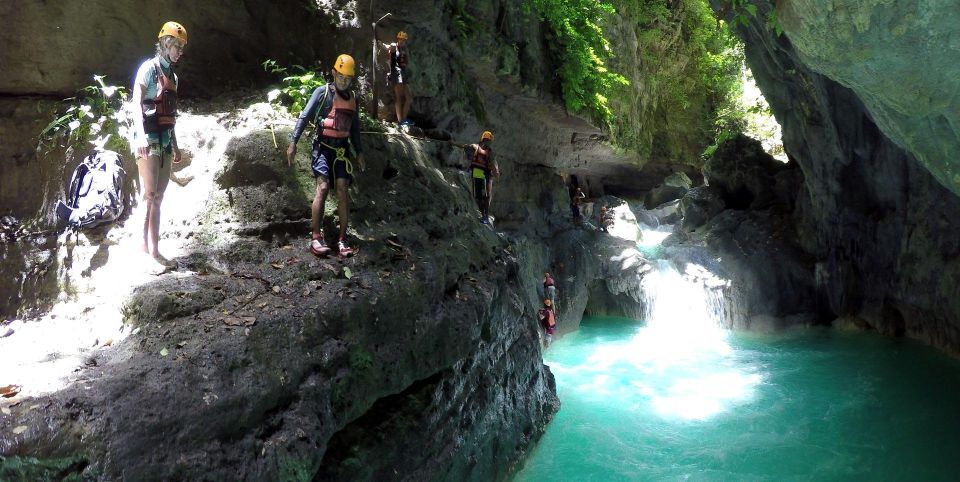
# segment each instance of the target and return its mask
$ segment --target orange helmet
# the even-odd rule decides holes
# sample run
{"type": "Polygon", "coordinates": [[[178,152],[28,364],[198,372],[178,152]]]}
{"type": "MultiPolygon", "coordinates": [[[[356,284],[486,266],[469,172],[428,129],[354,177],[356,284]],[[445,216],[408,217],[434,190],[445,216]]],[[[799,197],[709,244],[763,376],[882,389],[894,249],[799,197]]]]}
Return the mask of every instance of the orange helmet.
{"type": "Polygon", "coordinates": [[[481,142],[485,140],[488,140],[493,141],[494,137],[492,132],[490,131],[484,131],[481,136],[481,142]]]}
{"type": "Polygon", "coordinates": [[[544,305],[548,307],[550,307],[552,305],[552,301],[549,299],[545,299],[544,301],[544,305]]]}
{"type": "Polygon", "coordinates": [[[340,54],[337,58],[334,64],[334,69],[342,75],[351,76],[351,77],[355,75],[355,62],[352,56],[345,54],[340,54]]]}
{"type": "Polygon", "coordinates": [[[404,31],[399,31],[396,36],[397,40],[405,40],[408,38],[408,34],[404,31]]]}
{"type": "Polygon", "coordinates": [[[167,21],[162,27],[158,35],[158,39],[167,36],[172,36],[186,44],[188,39],[187,32],[185,28],[179,23],[172,21],[167,21]]]}

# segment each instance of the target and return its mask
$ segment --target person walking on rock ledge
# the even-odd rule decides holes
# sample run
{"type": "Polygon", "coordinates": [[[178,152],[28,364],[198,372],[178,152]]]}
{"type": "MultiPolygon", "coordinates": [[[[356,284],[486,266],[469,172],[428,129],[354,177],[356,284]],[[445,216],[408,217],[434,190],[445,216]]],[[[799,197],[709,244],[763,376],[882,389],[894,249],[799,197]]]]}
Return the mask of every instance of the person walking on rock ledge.
{"type": "Polygon", "coordinates": [[[159,32],[155,56],[141,64],[137,71],[132,90],[132,102],[141,109],[141,115],[134,115],[134,125],[131,147],[136,157],[145,212],[142,250],[163,265],[170,265],[169,261],[160,254],[158,245],[161,208],[163,197],[170,178],[171,164],[180,162],[182,155],[178,147],[175,129],[177,114],[177,100],[178,78],[173,68],[183,54],[188,39],[186,29],[177,22],[169,21],[164,24],[159,32]]]}
{"type": "Polygon", "coordinates": [[[451,143],[466,150],[468,155],[472,156],[470,165],[473,182],[473,190],[480,214],[480,224],[489,224],[489,208],[492,197],[493,177],[499,178],[500,174],[499,168],[493,157],[491,145],[494,137],[491,131],[484,131],[481,136],[480,142],[476,144],[463,145],[451,141],[451,143]]]}
{"type": "Polygon", "coordinates": [[[543,282],[545,296],[551,301],[551,304],[555,309],[556,305],[556,296],[557,290],[555,284],[555,280],[551,277],[549,272],[545,272],[543,282]]]}
{"type": "Polygon", "coordinates": [[[545,344],[548,348],[552,342],[552,337],[555,331],[556,325],[556,321],[555,314],[552,307],[553,304],[550,299],[545,299],[543,302],[543,308],[539,309],[538,316],[539,320],[545,331],[545,344]]]}
{"type": "Polygon", "coordinates": [[[406,43],[409,35],[403,31],[399,31],[396,36],[396,43],[391,45],[388,50],[390,59],[390,70],[388,76],[388,85],[393,87],[395,99],[395,108],[398,126],[409,125],[413,124],[408,118],[409,113],[412,101],[412,96],[409,85],[409,78],[407,72],[407,67],[409,58],[406,43]]]}
{"type": "Polygon", "coordinates": [[[311,208],[312,239],[309,249],[315,256],[327,256],[331,251],[323,238],[322,223],[325,203],[330,183],[335,183],[338,201],[339,226],[338,255],[346,257],[354,254],[346,239],[349,211],[347,188],[353,181],[353,167],[348,153],[351,147],[361,170],[366,168],[360,140],[360,124],[356,96],[350,89],[355,77],[355,61],[350,55],[342,54],[337,58],[331,71],[334,82],[317,88],[299,117],[287,150],[288,165],[292,165],[297,151],[296,145],[308,123],[313,122],[317,125],[317,135],[313,142],[311,157],[316,186],[315,196],[311,208]]]}

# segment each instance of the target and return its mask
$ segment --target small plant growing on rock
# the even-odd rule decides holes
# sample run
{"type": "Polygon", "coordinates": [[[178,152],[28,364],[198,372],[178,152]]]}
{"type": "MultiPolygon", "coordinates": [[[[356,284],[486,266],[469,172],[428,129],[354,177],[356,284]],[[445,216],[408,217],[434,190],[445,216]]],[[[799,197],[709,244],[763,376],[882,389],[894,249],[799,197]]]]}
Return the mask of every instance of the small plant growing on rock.
{"type": "Polygon", "coordinates": [[[123,87],[106,84],[104,76],[94,75],[95,84],[84,87],[76,96],[65,99],[63,107],[56,116],[41,132],[39,136],[40,146],[49,150],[56,146],[65,147],[88,141],[98,147],[120,151],[126,150],[128,137],[133,126],[131,111],[124,101],[128,91],[123,87]]]}
{"type": "Polygon", "coordinates": [[[553,43],[560,60],[559,72],[566,108],[574,113],[585,112],[604,126],[608,126],[613,115],[607,96],[615,85],[627,85],[628,81],[624,76],[607,68],[608,61],[614,54],[603,30],[602,17],[616,14],[613,4],[608,0],[527,0],[525,6],[535,12],[548,24],[555,39],[553,43]]]}
{"type": "Polygon", "coordinates": [[[285,106],[290,114],[297,114],[305,108],[313,92],[316,88],[327,84],[326,78],[300,65],[295,65],[289,69],[280,65],[274,60],[267,60],[262,63],[263,68],[268,72],[282,77],[280,89],[274,90],[268,93],[268,101],[285,106]]]}

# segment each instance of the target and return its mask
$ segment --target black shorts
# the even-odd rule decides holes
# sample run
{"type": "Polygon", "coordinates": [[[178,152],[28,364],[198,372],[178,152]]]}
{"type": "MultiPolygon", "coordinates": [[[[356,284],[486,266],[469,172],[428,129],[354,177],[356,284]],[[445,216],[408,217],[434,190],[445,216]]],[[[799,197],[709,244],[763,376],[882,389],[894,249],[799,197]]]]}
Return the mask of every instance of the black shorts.
{"type": "Polygon", "coordinates": [[[318,138],[314,141],[312,153],[312,170],[315,177],[323,176],[332,182],[336,179],[346,179],[349,185],[353,183],[353,177],[348,171],[348,166],[347,161],[341,159],[337,160],[337,148],[345,149],[345,153],[349,151],[346,141],[336,141],[329,139],[322,139],[318,138]]]}

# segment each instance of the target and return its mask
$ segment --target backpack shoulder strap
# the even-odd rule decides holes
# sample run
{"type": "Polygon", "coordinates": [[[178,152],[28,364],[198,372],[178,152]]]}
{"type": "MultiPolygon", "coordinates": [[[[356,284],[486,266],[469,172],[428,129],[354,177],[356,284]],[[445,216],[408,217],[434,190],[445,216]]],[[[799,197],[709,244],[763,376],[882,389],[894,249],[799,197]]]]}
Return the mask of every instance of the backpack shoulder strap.
{"type": "Polygon", "coordinates": [[[325,87],[325,88],[319,102],[316,115],[314,119],[314,123],[319,126],[320,122],[329,115],[329,113],[332,107],[332,101],[329,109],[327,106],[327,101],[330,96],[330,92],[333,87],[329,82],[325,87]]]}

